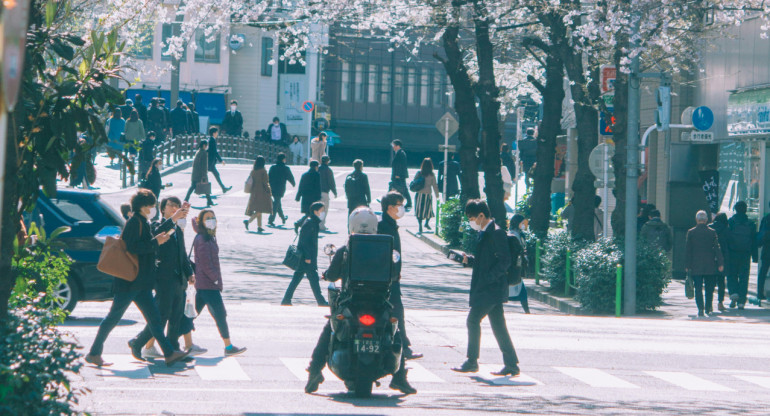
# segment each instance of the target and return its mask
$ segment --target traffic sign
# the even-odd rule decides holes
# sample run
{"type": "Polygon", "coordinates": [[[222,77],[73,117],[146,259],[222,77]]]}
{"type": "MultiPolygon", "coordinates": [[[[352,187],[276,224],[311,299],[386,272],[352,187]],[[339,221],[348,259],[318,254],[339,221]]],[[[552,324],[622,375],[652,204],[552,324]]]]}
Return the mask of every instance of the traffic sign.
{"type": "Polygon", "coordinates": [[[451,113],[447,112],[437,121],[436,126],[439,131],[442,135],[446,137],[450,137],[456,133],[459,127],[459,123],[457,121],[452,115],[451,113]]]}
{"type": "Polygon", "coordinates": [[[692,117],[692,123],[695,128],[700,131],[704,131],[709,129],[712,127],[714,120],[714,115],[712,111],[709,107],[705,106],[701,106],[696,108],[693,112],[692,117]]]}
{"type": "Polygon", "coordinates": [[[600,180],[603,180],[605,163],[605,148],[606,152],[608,171],[608,180],[614,180],[614,170],[612,163],[612,159],[615,150],[613,145],[603,143],[596,146],[591,152],[589,156],[589,167],[594,176],[600,180]]]}
{"type": "Polygon", "coordinates": [[[454,145],[439,145],[438,148],[439,151],[442,152],[445,150],[446,150],[451,153],[457,152],[456,151],[456,146],[454,145]]]}
{"type": "Polygon", "coordinates": [[[605,136],[612,136],[613,132],[612,128],[616,122],[616,118],[613,114],[613,107],[608,107],[607,112],[603,111],[600,111],[599,116],[599,134],[605,136]],[[609,115],[609,123],[607,119],[609,115]],[[611,114],[606,114],[609,112],[611,114]]]}
{"type": "Polygon", "coordinates": [[[308,112],[308,113],[313,111],[314,107],[314,103],[310,101],[305,101],[304,103],[303,101],[302,107],[303,111],[308,112]]]}
{"type": "Polygon", "coordinates": [[[600,88],[602,94],[614,91],[614,85],[617,71],[615,66],[609,65],[603,65],[600,69],[600,88]]]}
{"type": "Polygon", "coordinates": [[[329,121],[325,118],[316,118],[313,122],[316,130],[325,130],[329,128],[329,121]]]}

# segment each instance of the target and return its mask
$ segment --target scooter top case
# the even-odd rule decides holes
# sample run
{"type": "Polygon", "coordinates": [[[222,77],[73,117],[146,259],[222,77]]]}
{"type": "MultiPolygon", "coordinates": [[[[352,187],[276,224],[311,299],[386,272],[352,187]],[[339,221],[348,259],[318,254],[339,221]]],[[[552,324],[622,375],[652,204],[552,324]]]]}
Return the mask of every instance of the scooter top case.
{"type": "Polygon", "coordinates": [[[385,235],[352,234],[349,239],[348,247],[349,252],[348,257],[349,276],[345,290],[354,298],[371,298],[375,300],[388,297],[392,277],[393,259],[393,236],[385,235]]]}

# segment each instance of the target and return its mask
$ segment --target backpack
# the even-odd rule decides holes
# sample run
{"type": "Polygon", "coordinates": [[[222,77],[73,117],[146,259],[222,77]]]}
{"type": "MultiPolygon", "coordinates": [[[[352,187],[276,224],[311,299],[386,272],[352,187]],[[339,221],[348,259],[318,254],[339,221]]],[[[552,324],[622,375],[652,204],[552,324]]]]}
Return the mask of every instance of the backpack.
{"type": "Polygon", "coordinates": [[[422,173],[418,172],[415,177],[410,183],[409,186],[409,190],[413,192],[418,192],[422,190],[424,188],[425,184],[425,178],[420,174],[422,173]]]}
{"type": "Polygon", "coordinates": [[[753,241],[755,229],[753,222],[746,220],[730,219],[728,227],[728,246],[731,251],[742,252],[750,252],[753,247],[753,241]]]}
{"type": "Polygon", "coordinates": [[[364,199],[363,181],[361,180],[355,175],[352,173],[347,176],[344,184],[344,188],[346,196],[349,201],[360,201],[364,199]]]}

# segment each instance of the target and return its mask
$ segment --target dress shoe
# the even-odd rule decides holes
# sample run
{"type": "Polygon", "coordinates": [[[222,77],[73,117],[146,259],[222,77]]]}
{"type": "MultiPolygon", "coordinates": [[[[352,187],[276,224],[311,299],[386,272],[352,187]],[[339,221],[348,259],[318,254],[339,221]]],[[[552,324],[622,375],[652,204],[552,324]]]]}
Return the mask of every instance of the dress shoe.
{"type": "Polygon", "coordinates": [[[106,362],[102,359],[101,355],[92,355],[90,354],[85,356],[85,361],[91,364],[93,364],[99,367],[105,367],[113,365],[113,363],[106,362]]]}
{"type": "Polygon", "coordinates": [[[258,228],[257,232],[260,233],[264,233],[265,231],[265,229],[261,227],[258,227],[258,228]]]}
{"type": "Polygon", "coordinates": [[[520,370],[518,366],[517,365],[511,366],[507,366],[506,364],[500,371],[496,372],[492,372],[493,375],[498,376],[510,376],[514,377],[519,375],[520,374],[520,370]]]}
{"type": "Polygon", "coordinates": [[[248,220],[244,220],[243,222],[245,227],[248,232],[249,229],[249,222],[248,220]]]}
{"type": "Polygon", "coordinates": [[[127,343],[131,351],[131,355],[136,359],[140,361],[146,361],[144,357],[143,359],[141,345],[136,345],[136,343],[134,339],[130,339],[127,343]]]}
{"type": "Polygon", "coordinates": [[[181,351],[174,351],[171,356],[165,358],[165,363],[169,366],[173,365],[175,363],[180,361],[188,356],[189,356],[189,352],[181,351]]]}
{"type": "Polygon", "coordinates": [[[223,188],[223,193],[226,193],[232,189],[232,186],[227,187],[223,188]]]}
{"type": "Polygon", "coordinates": [[[471,361],[469,360],[465,362],[459,367],[452,368],[453,371],[464,373],[478,372],[479,368],[477,361],[471,361]]]}
{"type": "Polygon", "coordinates": [[[745,306],[744,304],[740,304],[737,306],[738,310],[744,310],[745,306]]]}
{"type": "Polygon", "coordinates": [[[410,350],[404,353],[404,356],[406,360],[412,360],[416,359],[423,358],[424,355],[421,353],[416,353],[410,350]]]}
{"type": "Polygon", "coordinates": [[[724,305],[723,302],[719,302],[718,305],[718,310],[723,312],[723,311],[727,310],[726,309],[724,305]]]}
{"type": "Polygon", "coordinates": [[[320,370],[317,372],[310,372],[307,383],[305,387],[305,392],[309,394],[317,391],[321,383],[325,380],[320,370]]]}

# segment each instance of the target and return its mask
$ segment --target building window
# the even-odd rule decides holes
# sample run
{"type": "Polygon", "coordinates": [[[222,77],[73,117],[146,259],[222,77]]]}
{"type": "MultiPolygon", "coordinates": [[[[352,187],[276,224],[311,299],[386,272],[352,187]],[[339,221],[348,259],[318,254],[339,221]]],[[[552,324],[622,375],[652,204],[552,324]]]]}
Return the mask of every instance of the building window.
{"type": "Polygon", "coordinates": [[[416,104],[415,86],[416,86],[415,68],[408,68],[407,89],[407,104],[412,105],[416,104]]]}
{"type": "Polygon", "coordinates": [[[132,48],[131,54],[135,59],[146,60],[152,60],[153,58],[154,27],[151,26],[142,31],[141,39],[138,39],[136,44],[132,48]]]}
{"type": "MultiPolygon", "coordinates": [[[[181,36],[181,22],[176,23],[167,23],[162,25],[162,42],[163,46],[161,58],[164,61],[170,61],[172,60],[171,56],[166,53],[168,50],[167,40],[173,36],[181,36]]],[[[185,44],[182,56],[179,62],[186,62],[186,57],[187,49],[185,44]]]]}
{"type": "Polygon", "coordinates": [[[364,76],[363,72],[364,64],[355,64],[354,86],[355,102],[364,102],[364,76]]]}
{"type": "Polygon", "coordinates": [[[350,70],[348,62],[342,61],[341,64],[341,101],[349,101],[349,91],[350,83],[349,72],[350,70]]]}
{"type": "Polygon", "coordinates": [[[440,107],[443,101],[442,98],[441,71],[435,68],[433,72],[432,99],[432,103],[434,107],[440,107]]]}
{"type": "Polygon", "coordinates": [[[389,104],[391,91],[390,89],[391,85],[391,68],[384,66],[380,69],[382,69],[380,90],[381,94],[381,104],[389,104]]]}
{"type": "Polygon", "coordinates": [[[454,91],[450,80],[448,76],[446,78],[446,90],[447,102],[447,106],[451,108],[454,108],[454,91]]]}
{"type": "Polygon", "coordinates": [[[429,77],[427,68],[421,68],[420,85],[420,106],[429,106],[428,96],[429,98],[429,77]]]}
{"type": "Polygon", "coordinates": [[[375,103],[377,100],[377,65],[368,65],[367,82],[367,102],[371,103],[375,103]]]}
{"type": "Polygon", "coordinates": [[[195,62],[219,63],[220,59],[220,36],[218,33],[213,40],[209,37],[206,36],[206,30],[202,29],[197,29],[195,33],[195,42],[196,46],[195,53],[195,62]]]}
{"type": "Polygon", "coordinates": [[[262,40],[261,72],[261,75],[271,77],[273,72],[273,66],[271,62],[273,59],[273,48],[274,42],[272,38],[268,37],[263,37],[262,40]]]}
{"type": "Polygon", "coordinates": [[[401,105],[404,101],[404,68],[400,66],[396,66],[394,73],[394,104],[401,105]]]}

